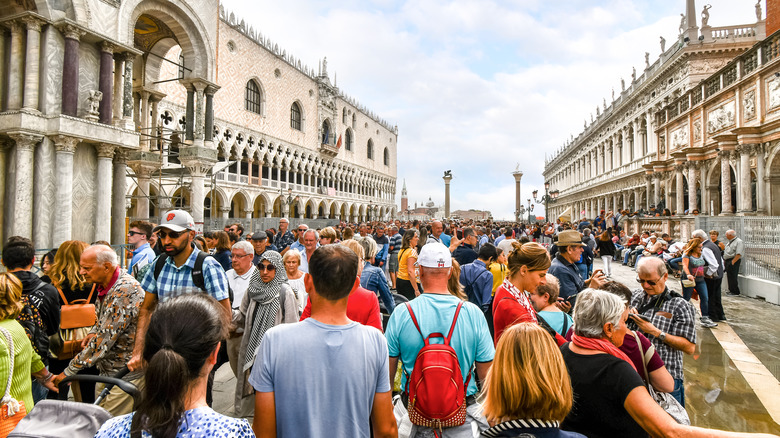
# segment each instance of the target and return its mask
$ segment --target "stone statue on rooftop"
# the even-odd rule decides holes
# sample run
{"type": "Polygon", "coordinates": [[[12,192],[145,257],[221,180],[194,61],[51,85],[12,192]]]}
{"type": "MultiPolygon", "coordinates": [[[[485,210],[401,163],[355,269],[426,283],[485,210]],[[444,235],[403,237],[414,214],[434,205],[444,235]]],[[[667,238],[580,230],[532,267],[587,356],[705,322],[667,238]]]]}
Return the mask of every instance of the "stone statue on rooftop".
{"type": "Polygon", "coordinates": [[[681,12],[681,19],[679,27],[679,33],[682,34],[685,30],[687,26],[686,25],[687,20],[685,14],[682,14],[681,12]]]}
{"type": "Polygon", "coordinates": [[[636,82],[636,68],[634,67],[632,67],[632,84],[635,80],[636,82]]]}
{"type": "Polygon", "coordinates": [[[649,68],[649,58],[650,54],[649,52],[645,52],[645,58],[646,68],[649,68]]]}
{"type": "Polygon", "coordinates": [[[665,38],[662,35],[660,38],[661,51],[662,53],[665,52],[665,48],[666,42],[665,38]]]}
{"type": "Polygon", "coordinates": [[[614,88],[612,88],[611,93],[612,101],[616,100],[615,99],[615,93],[614,88]]]}
{"type": "Polygon", "coordinates": [[[761,2],[760,0],[756,2],[755,8],[757,20],[757,21],[761,21],[762,19],[762,11],[761,2]]]}
{"type": "Polygon", "coordinates": [[[702,24],[702,28],[707,27],[708,27],[708,21],[710,16],[709,11],[710,7],[712,6],[708,4],[703,7],[703,9],[701,14],[702,24]]]}
{"type": "Polygon", "coordinates": [[[620,80],[621,84],[621,91],[625,91],[625,81],[622,77],[620,80]]]}

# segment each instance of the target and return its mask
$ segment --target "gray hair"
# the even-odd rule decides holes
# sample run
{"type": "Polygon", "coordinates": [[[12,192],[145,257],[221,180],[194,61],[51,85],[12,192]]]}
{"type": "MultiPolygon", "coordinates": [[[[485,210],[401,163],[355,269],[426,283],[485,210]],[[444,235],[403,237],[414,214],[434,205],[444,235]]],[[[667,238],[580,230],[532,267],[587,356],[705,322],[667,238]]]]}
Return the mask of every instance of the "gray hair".
{"type": "Polygon", "coordinates": [[[254,254],[254,248],[252,244],[247,241],[243,240],[245,241],[240,241],[234,244],[231,248],[233,250],[242,250],[247,254],[254,254]]]}
{"type": "Polygon", "coordinates": [[[91,247],[95,248],[96,262],[101,265],[105,263],[109,263],[115,267],[119,265],[117,253],[111,247],[104,245],[94,245],[91,247]]]}
{"type": "Polygon", "coordinates": [[[621,317],[626,308],[626,301],[620,296],[604,291],[589,288],[578,293],[573,315],[575,335],[591,338],[600,338],[604,337],[604,325],[611,322],[615,327],[619,326],[621,317]]]}
{"type": "Polygon", "coordinates": [[[727,236],[729,235],[736,236],[736,231],[732,229],[730,229],[726,231],[725,235],[727,236]]]}
{"type": "Polygon", "coordinates": [[[642,257],[639,262],[637,268],[637,273],[650,273],[654,270],[658,273],[659,277],[662,277],[669,272],[668,271],[665,264],[663,260],[657,257],[642,257]]]}
{"type": "Polygon", "coordinates": [[[708,235],[704,230],[700,229],[695,229],[691,234],[692,237],[696,237],[701,239],[704,243],[705,242],[709,239],[708,235]]]}
{"type": "Polygon", "coordinates": [[[316,242],[317,241],[319,241],[319,234],[316,230],[307,228],[307,229],[303,234],[304,239],[306,235],[306,234],[312,232],[310,233],[314,233],[316,242]]]}
{"type": "Polygon", "coordinates": [[[378,246],[373,238],[367,237],[360,237],[358,234],[355,238],[364,250],[365,259],[370,259],[376,256],[378,250],[378,246]]]}
{"type": "Polygon", "coordinates": [[[290,259],[290,258],[297,257],[298,259],[299,264],[300,264],[302,260],[300,251],[296,249],[289,249],[284,255],[282,259],[284,263],[290,259]]]}

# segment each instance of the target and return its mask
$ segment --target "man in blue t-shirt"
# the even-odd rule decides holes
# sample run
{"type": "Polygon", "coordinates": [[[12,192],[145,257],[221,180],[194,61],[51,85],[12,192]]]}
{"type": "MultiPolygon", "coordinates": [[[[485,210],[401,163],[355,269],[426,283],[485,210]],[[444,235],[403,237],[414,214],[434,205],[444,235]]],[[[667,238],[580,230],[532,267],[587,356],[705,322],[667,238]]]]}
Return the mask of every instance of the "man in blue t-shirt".
{"type": "MultiPolygon", "coordinates": [[[[448,248],[439,243],[431,243],[423,246],[418,259],[424,293],[410,302],[412,308],[424,337],[434,332],[448,334],[455,312],[460,299],[448,293],[447,285],[452,265],[452,258],[448,248]]],[[[476,375],[483,382],[493,361],[495,351],[487,323],[481,309],[469,302],[464,302],[457,320],[450,344],[457,353],[464,383],[472,369],[476,368],[476,375]]],[[[416,329],[406,306],[398,306],[391,316],[386,331],[389,355],[389,375],[393,378],[396,372],[399,358],[403,365],[402,387],[405,391],[407,378],[411,375],[417,355],[424,345],[423,337],[416,329]]],[[[465,432],[474,437],[474,427],[480,432],[487,429],[488,425],[476,401],[478,389],[473,375],[466,390],[467,400],[467,420],[462,426],[443,429],[443,437],[454,436],[462,436],[465,432]]],[[[410,437],[426,428],[414,425],[410,437]]]]}
{"type": "Polygon", "coordinates": [[[397,437],[397,427],[393,412],[391,386],[387,373],[388,365],[388,353],[386,341],[377,329],[350,320],[347,316],[347,301],[357,276],[358,258],[352,250],[342,245],[326,245],[316,249],[309,262],[309,270],[315,289],[308,291],[311,302],[311,317],[299,323],[278,325],[265,332],[249,381],[256,391],[253,430],[258,437],[349,437],[369,437],[373,428],[373,437],[397,437]]]}

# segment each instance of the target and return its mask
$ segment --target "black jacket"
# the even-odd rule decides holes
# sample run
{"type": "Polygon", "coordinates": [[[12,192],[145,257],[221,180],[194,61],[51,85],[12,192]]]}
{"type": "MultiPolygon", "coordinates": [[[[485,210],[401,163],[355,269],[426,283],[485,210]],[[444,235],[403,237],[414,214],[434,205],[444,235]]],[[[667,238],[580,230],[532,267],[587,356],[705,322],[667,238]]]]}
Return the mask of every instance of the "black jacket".
{"type": "Polygon", "coordinates": [[[46,334],[50,336],[54,334],[59,330],[60,322],[60,314],[59,295],[55,287],[49,284],[44,283],[38,276],[29,271],[17,271],[12,273],[22,282],[23,288],[23,295],[29,295],[31,303],[36,306],[45,325],[46,334]],[[38,288],[41,283],[42,287],[38,288]]]}

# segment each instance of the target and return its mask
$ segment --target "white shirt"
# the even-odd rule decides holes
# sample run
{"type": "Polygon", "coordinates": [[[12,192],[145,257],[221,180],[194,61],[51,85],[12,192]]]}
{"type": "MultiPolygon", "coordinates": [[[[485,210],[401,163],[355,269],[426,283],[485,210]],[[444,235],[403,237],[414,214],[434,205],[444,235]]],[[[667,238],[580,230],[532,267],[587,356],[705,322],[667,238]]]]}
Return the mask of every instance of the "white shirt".
{"type": "Polygon", "coordinates": [[[232,307],[234,309],[239,309],[243,298],[249,286],[251,277],[257,268],[252,264],[249,270],[244,275],[238,275],[233,268],[226,272],[229,285],[233,292],[234,296],[232,307]]]}

